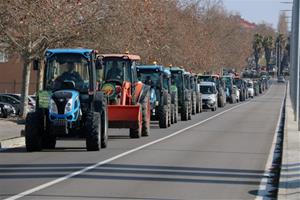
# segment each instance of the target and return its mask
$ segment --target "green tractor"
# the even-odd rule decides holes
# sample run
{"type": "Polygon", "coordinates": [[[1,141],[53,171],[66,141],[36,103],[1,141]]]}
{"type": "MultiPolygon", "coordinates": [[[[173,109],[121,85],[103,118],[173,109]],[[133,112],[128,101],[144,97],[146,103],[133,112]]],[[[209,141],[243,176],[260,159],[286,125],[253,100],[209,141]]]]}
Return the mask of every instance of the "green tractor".
{"type": "Polygon", "coordinates": [[[137,71],[138,79],[151,87],[150,92],[151,120],[159,121],[159,128],[166,128],[177,121],[176,109],[176,105],[173,100],[174,95],[172,95],[171,86],[171,75],[170,71],[163,67],[164,66],[153,64],[155,65],[141,65],[137,67],[137,71]]]}
{"type": "Polygon", "coordinates": [[[192,98],[190,82],[190,75],[183,69],[179,67],[170,67],[172,85],[176,86],[178,95],[178,109],[181,116],[181,121],[186,121],[191,119],[192,109],[192,98]]]}
{"type": "MultiPolygon", "coordinates": [[[[25,141],[27,151],[39,151],[43,149],[55,149],[57,138],[84,138],[86,141],[86,149],[89,151],[96,151],[107,147],[107,130],[108,126],[107,109],[107,98],[99,89],[96,80],[96,69],[102,67],[101,63],[97,58],[97,51],[89,49],[48,49],[45,54],[45,67],[43,70],[43,89],[37,93],[37,98],[36,111],[29,113],[26,118],[25,131],[25,141]]],[[[39,67],[38,62],[34,62],[34,69],[38,70],[39,67]]]]}

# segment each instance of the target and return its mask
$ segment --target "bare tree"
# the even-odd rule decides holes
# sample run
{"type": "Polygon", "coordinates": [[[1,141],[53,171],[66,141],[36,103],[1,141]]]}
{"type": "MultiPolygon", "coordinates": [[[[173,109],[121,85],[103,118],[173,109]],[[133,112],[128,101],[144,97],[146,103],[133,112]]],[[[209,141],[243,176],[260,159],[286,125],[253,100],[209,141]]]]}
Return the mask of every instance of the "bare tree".
{"type": "Polygon", "coordinates": [[[3,1],[0,5],[0,22],[1,34],[5,36],[5,42],[9,44],[10,48],[21,55],[24,62],[23,73],[22,101],[23,107],[22,112],[22,116],[25,117],[27,113],[27,99],[29,86],[30,74],[33,59],[41,56],[47,47],[57,47],[75,44],[76,42],[84,39],[86,34],[90,32],[97,20],[101,20],[101,1],[87,0],[79,0],[75,1],[63,0],[12,0],[10,1],[3,1]]]}

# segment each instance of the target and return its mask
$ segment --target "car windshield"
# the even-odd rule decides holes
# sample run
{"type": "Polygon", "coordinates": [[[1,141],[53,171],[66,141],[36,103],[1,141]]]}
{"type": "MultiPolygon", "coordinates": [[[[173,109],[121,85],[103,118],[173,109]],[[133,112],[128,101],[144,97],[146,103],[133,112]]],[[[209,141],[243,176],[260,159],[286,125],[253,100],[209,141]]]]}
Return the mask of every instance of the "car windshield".
{"type": "Polygon", "coordinates": [[[201,85],[200,88],[200,92],[203,94],[214,94],[215,92],[215,90],[213,86],[203,85],[201,85]]]}
{"type": "Polygon", "coordinates": [[[252,88],[253,87],[253,83],[247,83],[247,87],[252,88]]]}
{"type": "Polygon", "coordinates": [[[198,79],[199,80],[202,82],[214,82],[214,80],[212,76],[199,76],[198,79]]]}
{"type": "Polygon", "coordinates": [[[47,62],[46,83],[46,89],[50,90],[54,90],[61,89],[65,83],[70,81],[74,83],[75,89],[82,91],[83,90],[88,90],[89,86],[89,75],[88,62],[86,58],[80,54],[57,54],[50,57],[47,62]]]}
{"type": "Polygon", "coordinates": [[[139,68],[137,75],[138,76],[138,80],[142,81],[144,83],[153,87],[157,87],[160,86],[160,77],[159,73],[155,73],[155,71],[149,70],[140,70],[139,68]]]}
{"type": "Polygon", "coordinates": [[[105,58],[104,61],[104,67],[103,71],[104,75],[104,81],[110,81],[112,80],[120,82],[127,81],[131,82],[131,75],[130,77],[131,71],[131,61],[120,58],[105,58]]]}

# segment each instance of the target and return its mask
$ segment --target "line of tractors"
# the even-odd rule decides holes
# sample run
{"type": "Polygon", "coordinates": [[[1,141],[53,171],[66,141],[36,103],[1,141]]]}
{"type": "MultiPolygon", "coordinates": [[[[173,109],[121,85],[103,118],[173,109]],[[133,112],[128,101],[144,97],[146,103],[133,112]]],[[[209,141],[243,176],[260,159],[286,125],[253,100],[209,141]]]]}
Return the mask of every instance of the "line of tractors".
{"type": "Polygon", "coordinates": [[[140,65],[140,56],[127,53],[123,54],[100,54],[94,49],[49,49],[45,52],[44,63],[42,70],[38,60],[34,61],[33,66],[35,70],[41,70],[43,75],[43,89],[37,92],[36,111],[27,114],[25,129],[25,139],[27,151],[39,151],[43,149],[55,149],[57,139],[69,137],[86,139],[86,150],[91,151],[97,151],[108,146],[108,128],[124,128],[129,129],[129,138],[138,138],[150,135],[150,121],[158,121],[159,128],[166,128],[178,122],[179,118],[183,121],[190,120],[194,114],[201,113],[204,106],[212,110],[225,106],[226,102],[233,103],[237,101],[234,90],[234,82],[237,81],[241,95],[240,100],[248,99],[248,91],[244,90],[247,84],[241,79],[236,79],[232,76],[204,75],[200,76],[187,71],[180,67],[169,66],[165,67],[156,63],[149,65],[140,65]],[[208,91],[217,96],[215,103],[210,96],[204,98],[208,91]],[[204,84],[208,82],[209,87],[204,84]]]}

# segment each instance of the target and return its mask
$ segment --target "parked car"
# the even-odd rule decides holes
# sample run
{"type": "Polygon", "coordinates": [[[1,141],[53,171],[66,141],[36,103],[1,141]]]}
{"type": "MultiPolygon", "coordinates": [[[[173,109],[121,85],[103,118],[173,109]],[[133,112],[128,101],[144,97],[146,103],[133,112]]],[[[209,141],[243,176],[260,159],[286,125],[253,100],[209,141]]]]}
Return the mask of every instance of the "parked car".
{"type": "Polygon", "coordinates": [[[252,98],[254,97],[254,85],[252,80],[248,80],[247,82],[248,92],[249,97],[252,98]]]}
{"type": "Polygon", "coordinates": [[[233,89],[235,93],[236,101],[236,102],[240,102],[240,97],[241,93],[239,88],[235,85],[233,85],[233,89]]]}
{"type": "Polygon", "coordinates": [[[12,105],[1,102],[0,103],[0,117],[2,118],[6,118],[12,116],[16,114],[16,110],[15,109],[12,105]]]}
{"type": "Polygon", "coordinates": [[[218,106],[217,104],[218,102],[218,92],[216,86],[216,84],[212,82],[201,82],[200,85],[200,89],[202,96],[202,102],[203,108],[211,109],[212,111],[216,111],[218,106]]]}
{"type": "MultiPolygon", "coordinates": [[[[16,115],[19,115],[21,110],[21,96],[18,94],[9,94],[4,93],[0,94],[0,102],[1,102],[12,105],[16,111],[16,115]]],[[[31,98],[29,96],[28,100],[29,99],[28,105],[29,105],[28,111],[30,112],[35,110],[35,101],[31,98]]]]}
{"type": "Polygon", "coordinates": [[[284,76],[280,75],[282,76],[278,76],[277,81],[279,83],[285,83],[285,79],[284,76]]]}

